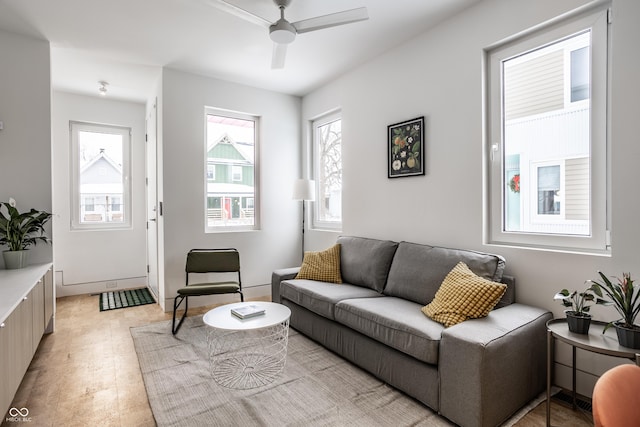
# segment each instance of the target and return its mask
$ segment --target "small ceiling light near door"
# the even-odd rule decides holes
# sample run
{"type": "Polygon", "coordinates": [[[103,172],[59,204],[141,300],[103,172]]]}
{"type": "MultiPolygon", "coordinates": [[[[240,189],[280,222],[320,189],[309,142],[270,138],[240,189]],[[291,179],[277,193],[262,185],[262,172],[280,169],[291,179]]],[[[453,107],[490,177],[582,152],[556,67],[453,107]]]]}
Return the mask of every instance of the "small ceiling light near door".
{"type": "Polygon", "coordinates": [[[100,85],[99,90],[99,94],[102,96],[106,96],[107,91],[107,87],[106,87],[109,83],[105,81],[100,81],[98,82],[100,85]]]}

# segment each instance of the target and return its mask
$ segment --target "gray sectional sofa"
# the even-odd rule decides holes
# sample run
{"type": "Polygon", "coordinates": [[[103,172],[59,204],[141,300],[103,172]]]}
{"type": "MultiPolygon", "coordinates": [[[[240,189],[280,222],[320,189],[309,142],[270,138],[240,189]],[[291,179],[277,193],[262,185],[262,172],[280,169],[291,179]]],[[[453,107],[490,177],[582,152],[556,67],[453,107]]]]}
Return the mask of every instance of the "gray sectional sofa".
{"type": "Polygon", "coordinates": [[[401,242],[343,236],[339,238],[342,285],[295,278],[298,267],[274,271],[272,277],[272,299],[289,307],[292,312],[290,323],[292,327],[391,385],[420,401],[456,424],[467,427],[480,426],[498,426],[545,389],[546,322],[553,317],[547,310],[515,303],[515,278],[503,275],[505,260],[497,255],[401,242]],[[476,275],[508,285],[506,293],[486,318],[468,320],[448,328],[430,319],[420,309],[431,301],[446,275],[460,261],[464,261],[476,275]]]}

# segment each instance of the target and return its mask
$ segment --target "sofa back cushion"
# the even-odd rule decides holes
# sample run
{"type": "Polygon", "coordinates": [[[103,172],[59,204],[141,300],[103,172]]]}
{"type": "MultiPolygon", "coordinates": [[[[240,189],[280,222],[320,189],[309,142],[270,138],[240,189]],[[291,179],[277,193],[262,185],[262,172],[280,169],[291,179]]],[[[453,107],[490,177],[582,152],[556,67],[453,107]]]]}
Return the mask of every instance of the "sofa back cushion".
{"type": "Polygon", "coordinates": [[[466,250],[444,248],[405,242],[401,242],[396,252],[390,269],[386,287],[384,289],[384,294],[410,300],[425,305],[431,302],[446,276],[460,261],[464,262],[475,274],[488,280],[496,282],[501,282],[505,264],[504,258],[498,255],[466,250]]]}
{"type": "Polygon", "coordinates": [[[398,243],[393,241],[372,239],[358,237],[344,236],[340,236],[337,241],[341,246],[341,250],[340,254],[341,260],[341,273],[343,282],[358,286],[366,287],[380,292],[384,289],[388,274],[398,243]]]}

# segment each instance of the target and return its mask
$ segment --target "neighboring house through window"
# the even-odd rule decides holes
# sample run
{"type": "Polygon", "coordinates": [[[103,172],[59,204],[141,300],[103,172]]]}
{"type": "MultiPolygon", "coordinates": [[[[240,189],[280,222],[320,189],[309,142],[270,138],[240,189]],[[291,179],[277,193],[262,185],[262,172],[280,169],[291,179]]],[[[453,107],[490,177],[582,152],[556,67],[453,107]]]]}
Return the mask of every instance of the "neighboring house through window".
{"type": "Polygon", "coordinates": [[[314,175],[316,186],[316,196],[313,213],[313,228],[339,230],[342,226],[342,145],[341,116],[339,112],[333,112],[312,121],[312,139],[314,155],[314,175]]]}
{"type": "Polygon", "coordinates": [[[127,228],[131,226],[130,173],[130,146],[131,132],[130,128],[75,122],[70,122],[71,140],[72,184],[72,205],[71,224],[73,229],[127,228]]]}
{"type": "Polygon", "coordinates": [[[606,133],[607,45],[608,10],[602,6],[594,10],[564,19],[487,51],[488,139],[488,243],[494,243],[575,251],[604,253],[608,251],[606,163],[607,153],[606,133]]]}
{"type": "Polygon", "coordinates": [[[256,164],[256,155],[258,128],[258,118],[250,115],[211,108],[206,108],[205,114],[206,122],[206,160],[205,229],[209,232],[229,230],[247,230],[256,229],[258,225],[255,200],[257,199],[256,164]]]}

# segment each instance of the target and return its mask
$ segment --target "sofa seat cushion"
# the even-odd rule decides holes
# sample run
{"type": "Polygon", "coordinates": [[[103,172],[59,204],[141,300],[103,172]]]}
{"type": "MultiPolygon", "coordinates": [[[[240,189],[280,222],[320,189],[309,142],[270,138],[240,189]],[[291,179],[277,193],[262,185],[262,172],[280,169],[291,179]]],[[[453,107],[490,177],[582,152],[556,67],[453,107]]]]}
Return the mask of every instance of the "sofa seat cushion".
{"type": "Polygon", "coordinates": [[[291,301],[315,313],[332,320],[335,320],[334,311],[335,304],[344,299],[359,298],[372,298],[381,297],[381,294],[373,290],[345,283],[339,284],[303,279],[283,280],[280,285],[280,297],[291,301]]]}
{"type": "Polygon", "coordinates": [[[335,307],[335,320],[367,336],[426,363],[437,364],[441,334],[444,329],[442,325],[433,321],[422,314],[420,304],[394,297],[381,297],[377,298],[351,299],[340,301],[335,307]]]}
{"type": "Polygon", "coordinates": [[[444,248],[405,242],[401,242],[396,252],[390,269],[384,294],[410,300],[420,304],[423,306],[431,302],[447,274],[462,260],[475,274],[488,280],[496,282],[501,281],[505,265],[505,259],[498,255],[466,250],[444,248]]]}

